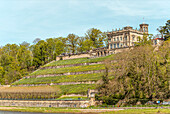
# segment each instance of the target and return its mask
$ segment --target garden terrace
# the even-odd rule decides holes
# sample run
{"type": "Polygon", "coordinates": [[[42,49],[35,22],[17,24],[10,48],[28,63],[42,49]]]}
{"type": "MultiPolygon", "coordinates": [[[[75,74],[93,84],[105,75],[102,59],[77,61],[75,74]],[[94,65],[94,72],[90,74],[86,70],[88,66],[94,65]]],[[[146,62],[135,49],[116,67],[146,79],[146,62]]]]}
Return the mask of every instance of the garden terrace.
{"type": "MultiPolygon", "coordinates": [[[[48,77],[32,78],[27,78],[26,80],[26,78],[12,84],[13,85],[19,85],[34,84],[49,84],[53,83],[54,84],[66,82],[82,82],[93,81],[97,81],[101,79],[104,73],[95,73],[91,74],[84,74],[74,75],[60,76],[48,77]]],[[[109,75],[109,78],[113,78],[113,76],[109,75]]]]}
{"type": "Polygon", "coordinates": [[[91,65],[81,66],[69,67],[54,69],[41,69],[34,72],[29,75],[32,76],[45,75],[52,74],[59,74],[71,72],[78,72],[89,71],[100,70],[105,69],[105,65],[101,64],[96,64],[98,65],[91,65]]]}
{"type": "Polygon", "coordinates": [[[102,73],[95,73],[91,74],[86,74],[74,75],[60,76],[48,77],[32,78],[27,78],[26,80],[26,78],[12,84],[13,85],[17,85],[32,84],[45,84],[56,83],[69,82],[73,82],[88,81],[96,81],[100,79],[102,78],[100,77],[104,74],[102,73]]]}
{"type": "Polygon", "coordinates": [[[94,63],[98,62],[103,61],[108,58],[112,56],[113,55],[110,55],[108,56],[96,58],[87,58],[89,57],[75,59],[65,60],[54,61],[54,62],[47,64],[41,67],[43,67],[58,66],[67,65],[75,64],[86,63],[94,63]]]}
{"type": "Polygon", "coordinates": [[[66,95],[67,94],[78,94],[87,95],[88,88],[89,89],[95,89],[96,88],[96,84],[78,84],[74,85],[55,85],[51,87],[55,87],[60,88],[62,94],[66,95]]]}

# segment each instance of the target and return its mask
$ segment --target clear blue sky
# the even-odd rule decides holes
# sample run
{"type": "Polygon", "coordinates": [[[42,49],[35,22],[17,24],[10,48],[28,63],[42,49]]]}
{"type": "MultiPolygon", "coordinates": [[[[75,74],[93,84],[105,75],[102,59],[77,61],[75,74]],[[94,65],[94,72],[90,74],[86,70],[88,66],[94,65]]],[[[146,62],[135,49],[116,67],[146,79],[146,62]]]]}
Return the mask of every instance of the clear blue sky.
{"type": "Polygon", "coordinates": [[[117,28],[121,28],[125,26],[129,25],[135,28],[139,28],[139,24],[143,22],[143,16],[144,18],[144,22],[149,24],[149,32],[153,34],[157,34],[156,28],[160,26],[160,25],[164,25],[167,20],[170,19],[170,0],[0,0],[0,46],[3,46],[8,43],[14,43],[18,44],[24,41],[29,42],[27,43],[32,43],[35,38],[39,38],[44,39],[52,37],[57,37],[61,36],[66,37],[70,33],[74,33],[82,37],[87,30],[87,29],[92,28],[97,28],[103,31],[111,30],[117,28]]]}

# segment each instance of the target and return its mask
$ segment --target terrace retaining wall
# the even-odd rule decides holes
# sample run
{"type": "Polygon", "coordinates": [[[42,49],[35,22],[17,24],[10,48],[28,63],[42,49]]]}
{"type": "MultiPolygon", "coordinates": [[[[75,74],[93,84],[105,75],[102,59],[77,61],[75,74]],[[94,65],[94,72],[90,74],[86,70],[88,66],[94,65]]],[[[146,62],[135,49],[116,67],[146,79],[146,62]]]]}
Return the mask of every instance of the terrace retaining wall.
{"type": "Polygon", "coordinates": [[[86,63],[72,64],[66,65],[54,66],[50,66],[39,68],[42,69],[52,69],[63,68],[67,67],[80,66],[90,65],[103,64],[103,62],[93,62],[91,63],[86,63]]]}
{"type": "Polygon", "coordinates": [[[24,77],[27,78],[34,78],[47,77],[61,76],[66,75],[64,76],[68,75],[72,75],[85,74],[99,73],[101,73],[105,71],[103,68],[103,70],[99,70],[89,71],[75,72],[71,72],[56,74],[50,74],[42,75],[30,76],[24,77]]]}
{"type": "Polygon", "coordinates": [[[87,81],[85,82],[66,82],[58,83],[44,84],[30,84],[16,85],[11,85],[14,86],[24,87],[31,86],[40,86],[53,85],[70,85],[83,84],[94,84],[97,82],[93,81],[87,81]]]}
{"type": "Polygon", "coordinates": [[[95,105],[96,102],[94,102],[90,100],[86,100],[76,101],[77,100],[73,101],[75,100],[65,101],[61,100],[55,101],[34,101],[18,100],[0,100],[0,106],[14,106],[29,107],[86,107],[90,106],[95,105]]]}

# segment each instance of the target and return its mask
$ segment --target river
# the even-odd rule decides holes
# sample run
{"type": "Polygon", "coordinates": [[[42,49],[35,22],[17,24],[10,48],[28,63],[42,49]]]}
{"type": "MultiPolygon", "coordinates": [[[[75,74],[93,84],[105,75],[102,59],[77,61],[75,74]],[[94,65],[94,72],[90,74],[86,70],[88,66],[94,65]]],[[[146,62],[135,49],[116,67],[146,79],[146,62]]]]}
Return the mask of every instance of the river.
{"type": "MultiPolygon", "coordinates": [[[[33,113],[33,112],[10,112],[10,111],[0,111],[0,114],[68,114],[68,113],[33,113]]],[[[70,114],[70,113],[69,114],[70,114]]]]}

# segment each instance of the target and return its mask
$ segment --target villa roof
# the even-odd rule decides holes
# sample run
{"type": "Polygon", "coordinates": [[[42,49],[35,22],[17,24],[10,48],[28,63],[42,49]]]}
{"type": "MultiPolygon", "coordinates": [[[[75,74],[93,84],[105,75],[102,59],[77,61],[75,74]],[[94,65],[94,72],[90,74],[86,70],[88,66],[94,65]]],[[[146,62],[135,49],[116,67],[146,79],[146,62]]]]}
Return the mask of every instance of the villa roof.
{"type": "Polygon", "coordinates": [[[163,38],[154,38],[156,39],[152,39],[155,40],[163,40],[163,38]]]}

